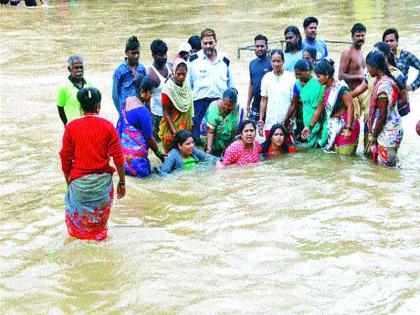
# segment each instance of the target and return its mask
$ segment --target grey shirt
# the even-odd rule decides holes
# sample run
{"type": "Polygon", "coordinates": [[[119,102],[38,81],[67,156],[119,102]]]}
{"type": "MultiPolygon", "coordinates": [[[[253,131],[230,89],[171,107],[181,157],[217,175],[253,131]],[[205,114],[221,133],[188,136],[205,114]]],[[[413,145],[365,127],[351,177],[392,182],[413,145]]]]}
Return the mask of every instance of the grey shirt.
{"type": "MultiPolygon", "coordinates": [[[[174,148],[169,153],[162,166],[158,168],[161,177],[167,175],[177,169],[182,169],[184,166],[184,159],[181,154],[179,150],[174,148]]],[[[212,155],[207,154],[201,150],[193,148],[193,152],[192,156],[197,163],[201,161],[206,161],[214,163],[219,159],[212,155]]]]}

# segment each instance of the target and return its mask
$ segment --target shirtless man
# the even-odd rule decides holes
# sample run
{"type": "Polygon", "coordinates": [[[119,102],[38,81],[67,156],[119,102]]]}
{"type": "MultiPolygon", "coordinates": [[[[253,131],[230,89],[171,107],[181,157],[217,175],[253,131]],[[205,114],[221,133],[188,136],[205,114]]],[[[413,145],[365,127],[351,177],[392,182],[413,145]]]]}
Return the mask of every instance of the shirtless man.
{"type": "MultiPolygon", "coordinates": [[[[361,48],[365,41],[366,27],[360,23],[355,23],[351,30],[352,38],[352,44],[344,50],[341,56],[338,77],[339,80],[344,80],[349,86],[350,90],[354,90],[365,78],[365,71],[366,65],[364,56],[361,50],[361,48]]],[[[354,111],[357,118],[363,113],[363,96],[359,96],[353,99],[354,111]]]]}
{"type": "Polygon", "coordinates": [[[152,56],[154,63],[147,69],[147,75],[154,83],[155,87],[153,91],[153,95],[151,101],[150,107],[152,115],[152,122],[154,129],[154,135],[156,140],[160,141],[158,135],[160,122],[163,116],[162,106],[161,99],[161,94],[163,85],[171,73],[171,68],[167,61],[167,51],[168,49],[166,43],[159,39],[155,39],[151,44],[151,48],[152,56]]]}

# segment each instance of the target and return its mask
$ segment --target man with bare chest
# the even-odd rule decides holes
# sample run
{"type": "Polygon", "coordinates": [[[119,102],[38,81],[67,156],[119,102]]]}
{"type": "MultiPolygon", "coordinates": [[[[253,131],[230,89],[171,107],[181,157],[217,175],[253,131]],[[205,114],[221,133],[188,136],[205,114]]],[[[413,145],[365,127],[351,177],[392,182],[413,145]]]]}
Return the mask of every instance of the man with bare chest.
{"type": "MultiPolygon", "coordinates": [[[[365,41],[366,31],[366,27],[360,23],[355,23],[351,30],[352,38],[352,44],[344,50],[341,56],[338,78],[340,80],[344,80],[347,84],[350,90],[354,90],[365,78],[365,70],[366,68],[365,59],[361,49],[365,41]]],[[[353,99],[354,111],[356,117],[360,117],[363,112],[363,98],[361,95],[353,99]]]]}
{"type": "Polygon", "coordinates": [[[151,48],[153,63],[147,70],[147,75],[154,83],[155,88],[154,88],[150,106],[151,111],[152,115],[152,121],[154,132],[155,139],[159,141],[158,135],[160,122],[163,116],[161,94],[163,85],[169,77],[171,73],[171,68],[169,64],[167,64],[167,53],[168,49],[166,43],[159,39],[155,39],[151,44],[151,48]]]}

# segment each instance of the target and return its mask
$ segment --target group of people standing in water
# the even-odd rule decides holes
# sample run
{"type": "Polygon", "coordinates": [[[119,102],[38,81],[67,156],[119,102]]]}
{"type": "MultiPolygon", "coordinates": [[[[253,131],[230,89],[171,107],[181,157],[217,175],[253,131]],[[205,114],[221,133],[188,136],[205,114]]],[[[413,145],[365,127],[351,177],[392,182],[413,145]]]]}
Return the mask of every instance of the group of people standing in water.
{"type": "MultiPolygon", "coordinates": [[[[378,42],[365,59],[360,57],[360,50],[367,28],[357,22],[351,31],[353,43],[341,56],[339,76],[343,80],[335,80],[334,62],[327,58],[328,52],[325,42],[316,38],[318,22],[317,18],[309,17],[304,20],[305,40],[303,45],[298,27],[288,27],[285,32],[286,50],[276,49],[268,50],[268,39],[262,35],[255,36],[255,50],[257,58],[250,62],[250,83],[248,92],[247,115],[238,104],[238,92],[233,86],[229,60],[224,53],[216,50],[217,37],[213,29],[206,29],[199,36],[192,36],[187,43],[183,43],[172,63],[167,62],[167,45],[161,39],[154,40],[151,45],[153,63],[147,70],[139,61],[140,44],[136,37],[130,37],[126,44],[126,59],[114,72],[112,96],[119,117],[116,128],[108,121],[99,117],[101,94],[84,76],[83,59],[76,54],[68,59],[69,80],[59,89],[57,100],[59,114],[65,126],[61,154],[62,168],[68,187],[65,199],[67,228],[70,235],[83,239],[106,239],[106,226],[113,198],[112,173],[116,170],[109,165],[112,157],[119,176],[117,191],[118,198],[125,196],[125,175],[143,178],[149,176],[153,170],[164,176],[178,169],[190,169],[203,160],[219,169],[232,165],[245,165],[259,162],[262,157],[273,158],[305,148],[317,148],[350,156],[356,153],[360,131],[363,126],[365,154],[378,164],[395,167],[397,152],[403,137],[401,117],[409,113],[407,90],[418,88],[412,84],[408,89],[404,74],[397,69],[393,52],[385,42],[378,42]],[[148,155],[150,148],[162,164],[152,168],[148,155]],[[364,103],[359,100],[362,93],[367,93],[369,100],[364,103]],[[256,139],[257,133],[266,140],[261,144],[256,139]],[[368,75],[360,74],[366,63],[368,75]]],[[[398,32],[384,32],[384,40],[391,34],[398,39],[398,32]]]]}

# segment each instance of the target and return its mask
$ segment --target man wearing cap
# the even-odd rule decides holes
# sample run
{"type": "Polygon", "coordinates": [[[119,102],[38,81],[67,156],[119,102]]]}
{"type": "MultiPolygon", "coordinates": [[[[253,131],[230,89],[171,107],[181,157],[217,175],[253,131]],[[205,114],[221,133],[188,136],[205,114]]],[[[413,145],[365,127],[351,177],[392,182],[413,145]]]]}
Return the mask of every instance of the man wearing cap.
{"type": "Polygon", "coordinates": [[[135,87],[133,83],[135,78],[142,76],[146,76],[146,70],[144,66],[139,62],[140,50],[140,44],[138,40],[134,35],[127,40],[126,44],[125,53],[126,55],[125,60],[115,71],[113,77],[113,81],[112,96],[114,104],[119,114],[121,106],[125,101],[127,97],[136,95],[136,91],[135,87]]]}
{"type": "Polygon", "coordinates": [[[193,129],[193,136],[194,140],[197,145],[201,145],[200,136],[200,126],[204,116],[211,102],[222,98],[223,92],[228,88],[232,87],[232,82],[230,66],[230,61],[224,53],[216,50],[217,39],[214,30],[210,29],[206,29],[201,32],[201,43],[202,49],[190,57],[189,80],[193,94],[194,106],[193,129]]]}
{"type": "Polygon", "coordinates": [[[64,84],[59,88],[57,95],[57,102],[58,110],[60,118],[65,126],[73,120],[78,118],[82,116],[83,114],[80,104],[77,98],[77,94],[80,89],[90,87],[93,85],[88,81],[84,79],[84,65],[83,58],[79,55],[73,55],[68,58],[68,70],[70,74],[68,78],[64,84]]]}
{"type": "Polygon", "coordinates": [[[185,43],[181,43],[178,49],[178,52],[174,60],[178,58],[181,58],[184,59],[187,63],[190,57],[191,51],[191,45],[187,43],[183,42],[185,43]]]}

